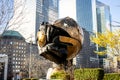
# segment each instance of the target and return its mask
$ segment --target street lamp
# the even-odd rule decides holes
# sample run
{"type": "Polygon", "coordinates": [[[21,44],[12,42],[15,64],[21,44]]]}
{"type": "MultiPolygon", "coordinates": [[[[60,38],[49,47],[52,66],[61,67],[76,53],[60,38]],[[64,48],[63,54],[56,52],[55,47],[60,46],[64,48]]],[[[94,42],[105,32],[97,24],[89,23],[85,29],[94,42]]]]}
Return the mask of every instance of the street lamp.
{"type": "Polygon", "coordinates": [[[31,78],[31,53],[32,41],[30,41],[30,52],[29,63],[29,78],[31,78]]]}
{"type": "Polygon", "coordinates": [[[31,57],[32,45],[32,38],[30,41],[30,50],[29,63],[29,78],[31,78],[31,57]]]}

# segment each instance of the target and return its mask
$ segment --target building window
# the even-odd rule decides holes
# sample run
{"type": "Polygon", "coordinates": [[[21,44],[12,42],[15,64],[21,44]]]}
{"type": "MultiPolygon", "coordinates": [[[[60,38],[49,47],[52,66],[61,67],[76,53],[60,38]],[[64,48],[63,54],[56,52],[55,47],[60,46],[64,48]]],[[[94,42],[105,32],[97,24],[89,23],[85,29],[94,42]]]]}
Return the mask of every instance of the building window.
{"type": "Polygon", "coordinates": [[[15,57],[13,57],[13,60],[15,60],[15,57]]]}
{"type": "Polygon", "coordinates": [[[10,44],[13,44],[13,42],[10,42],[10,44]]]}

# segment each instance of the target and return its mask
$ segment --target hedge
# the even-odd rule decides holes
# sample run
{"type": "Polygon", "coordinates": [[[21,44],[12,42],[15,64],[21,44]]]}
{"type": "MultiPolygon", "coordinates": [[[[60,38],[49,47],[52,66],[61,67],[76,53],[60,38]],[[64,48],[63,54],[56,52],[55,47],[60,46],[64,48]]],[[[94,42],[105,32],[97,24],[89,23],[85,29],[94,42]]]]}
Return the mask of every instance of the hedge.
{"type": "MultiPolygon", "coordinates": [[[[104,74],[104,70],[100,68],[85,68],[81,69],[75,69],[74,72],[74,80],[120,80],[120,73],[108,73],[104,74]]],[[[57,79],[60,80],[58,79],[63,80],[68,80],[69,76],[69,74],[68,76],[65,72],[61,71],[63,72],[58,72],[53,74],[51,77],[51,79],[54,79],[52,80],[57,79]]]]}
{"type": "Polygon", "coordinates": [[[32,78],[25,78],[23,79],[21,80],[38,80],[40,79],[32,78]]]}
{"type": "Polygon", "coordinates": [[[59,80],[65,80],[70,77],[69,76],[69,75],[65,73],[66,72],[62,70],[62,71],[54,73],[51,75],[51,79],[59,79],[57,80],[61,79],[59,80]]]}
{"type": "Polygon", "coordinates": [[[120,73],[108,73],[104,75],[104,79],[102,80],[120,80],[120,73]]]}
{"type": "Polygon", "coordinates": [[[74,79],[77,80],[102,80],[104,75],[104,70],[99,68],[86,68],[84,69],[76,69],[74,72],[74,79]]]}
{"type": "MultiPolygon", "coordinates": [[[[97,68],[86,68],[84,69],[75,69],[74,72],[74,80],[102,80],[104,75],[104,73],[103,69],[97,68]]],[[[51,79],[60,79],[65,80],[69,78],[69,75],[62,71],[63,72],[58,72],[53,74],[51,77],[51,79]]]]}

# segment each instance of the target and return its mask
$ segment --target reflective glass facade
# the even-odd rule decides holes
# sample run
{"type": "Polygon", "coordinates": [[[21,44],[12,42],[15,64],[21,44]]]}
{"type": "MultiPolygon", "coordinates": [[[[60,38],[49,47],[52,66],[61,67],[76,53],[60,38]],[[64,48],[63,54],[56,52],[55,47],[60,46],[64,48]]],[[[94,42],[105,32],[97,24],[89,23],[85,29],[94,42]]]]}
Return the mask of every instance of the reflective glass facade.
{"type": "Polygon", "coordinates": [[[106,5],[102,3],[97,1],[97,22],[98,24],[97,25],[98,29],[97,27],[98,32],[102,32],[101,33],[106,31],[107,30],[111,30],[111,19],[110,10],[109,6],[106,5]]]}
{"type": "Polygon", "coordinates": [[[50,23],[54,22],[57,18],[58,20],[58,5],[59,7],[58,3],[59,5],[59,0],[37,0],[36,3],[36,32],[35,32],[37,35],[37,32],[39,29],[40,24],[44,21],[44,22],[48,22],[50,23]]]}
{"type": "MultiPolygon", "coordinates": [[[[109,6],[105,5],[105,4],[98,1],[97,0],[97,5],[96,3],[97,9],[96,7],[97,11],[97,31],[101,33],[103,33],[107,30],[111,30],[111,19],[110,10],[109,6]]],[[[108,67],[109,62],[106,62],[105,64],[105,59],[103,58],[107,58],[107,55],[103,55],[105,56],[99,56],[99,59],[100,67],[104,68],[108,67]]],[[[101,47],[99,47],[98,50],[101,51],[105,50],[105,48],[101,47]]]]}
{"type": "Polygon", "coordinates": [[[84,28],[88,31],[91,32],[96,31],[96,23],[97,25],[96,18],[96,0],[76,0],[76,8],[77,20],[80,26],[84,28]]]}

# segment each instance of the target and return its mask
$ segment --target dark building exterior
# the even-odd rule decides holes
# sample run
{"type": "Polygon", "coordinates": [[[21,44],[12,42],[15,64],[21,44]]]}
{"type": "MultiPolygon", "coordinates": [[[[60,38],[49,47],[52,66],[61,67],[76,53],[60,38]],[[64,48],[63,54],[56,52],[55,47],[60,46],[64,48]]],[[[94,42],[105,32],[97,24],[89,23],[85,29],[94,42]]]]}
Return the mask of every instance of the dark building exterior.
{"type": "Polygon", "coordinates": [[[25,40],[22,36],[21,34],[16,31],[8,30],[10,31],[5,31],[0,38],[0,54],[4,54],[8,55],[8,78],[12,77],[14,73],[18,72],[24,67],[23,64],[24,66],[24,61],[26,56],[27,44],[25,41],[25,40]]]}
{"type": "Polygon", "coordinates": [[[98,55],[94,53],[94,52],[96,48],[96,46],[92,43],[90,41],[90,36],[89,32],[84,29],[83,30],[84,36],[84,40],[83,44],[82,49],[78,55],[77,55],[75,59],[77,60],[75,60],[76,62],[76,67],[79,68],[92,68],[99,67],[99,64],[98,55]]]}
{"type": "Polygon", "coordinates": [[[7,30],[9,31],[5,31],[0,37],[0,54],[4,55],[2,54],[4,54],[8,56],[8,70],[7,74],[9,80],[10,79],[17,73],[18,73],[22,72],[26,74],[21,76],[23,77],[21,78],[28,77],[30,75],[30,71],[33,74],[31,70],[35,68],[34,67],[36,66],[39,65],[38,67],[40,67],[39,73],[44,73],[44,75],[43,75],[44,77],[47,70],[47,68],[51,66],[51,62],[50,62],[39,55],[38,52],[37,44],[33,44],[33,43],[31,40],[28,44],[25,40],[25,39],[19,32],[11,30],[7,30]],[[44,67],[45,71],[41,72],[42,68],[41,70],[41,66],[45,66],[46,63],[47,65],[47,67],[44,67]],[[35,64],[38,62],[36,61],[40,61],[42,62],[42,65],[40,65],[41,63],[35,64]],[[36,59],[35,60],[35,61],[32,60],[36,59]],[[33,67],[31,66],[35,66],[33,67]]]}
{"type": "MultiPolygon", "coordinates": [[[[99,33],[103,33],[108,30],[111,31],[111,20],[110,7],[107,5],[101,2],[97,1],[96,4],[97,20],[97,30],[99,33]]],[[[109,66],[105,66],[109,64],[108,60],[105,64],[105,60],[107,57],[107,53],[106,55],[100,56],[99,57],[99,65],[101,68],[105,68],[109,66]]],[[[106,49],[107,48],[100,47],[99,46],[98,51],[102,51],[106,49]]]]}
{"type": "Polygon", "coordinates": [[[4,73],[4,66],[5,64],[4,63],[0,63],[1,66],[0,71],[0,79],[3,80],[4,80],[4,74],[1,73],[4,73]]]}
{"type": "MultiPolygon", "coordinates": [[[[109,6],[97,0],[76,0],[76,11],[78,12],[76,12],[78,24],[82,27],[86,29],[90,34],[89,35],[91,35],[91,33],[98,33],[96,32],[102,33],[106,31],[107,30],[111,30],[111,17],[110,10],[109,6]]],[[[90,51],[93,52],[94,50],[101,51],[106,49],[102,48],[98,48],[97,44],[96,47],[96,49],[92,49],[92,45],[90,48],[89,45],[90,41],[91,40],[87,41],[86,40],[85,45],[88,45],[85,48],[87,48],[82,50],[80,54],[85,53],[89,53],[90,51]]],[[[107,55],[103,56],[99,56],[99,66],[103,68],[104,66],[104,58],[107,58],[107,55]]],[[[82,61],[80,61],[84,63],[86,62],[82,61]]],[[[83,37],[87,37],[87,35],[85,36],[83,37]]],[[[95,59],[93,58],[89,57],[92,59],[95,59]]],[[[84,48],[84,44],[83,47],[84,48]]],[[[85,54],[84,55],[85,57],[85,54]]],[[[90,57],[90,54],[89,55],[90,57]]],[[[87,58],[87,55],[86,56],[87,58]]]]}

